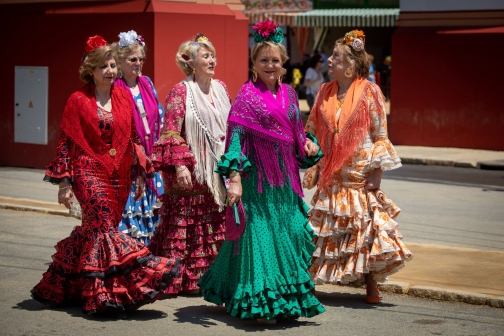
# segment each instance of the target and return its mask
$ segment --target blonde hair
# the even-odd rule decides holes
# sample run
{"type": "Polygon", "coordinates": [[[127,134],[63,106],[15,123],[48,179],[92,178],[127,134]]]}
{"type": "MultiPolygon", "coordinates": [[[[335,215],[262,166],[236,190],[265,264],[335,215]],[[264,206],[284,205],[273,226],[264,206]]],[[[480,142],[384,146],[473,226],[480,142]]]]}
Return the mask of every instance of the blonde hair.
{"type": "Polygon", "coordinates": [[[110,45],[106,45],[95,49],[86,55],[79,69],[80,79],[86,83],[94,83],[94,80],[90,73],[98,67],[104,65],[108,58],[111,56],[117,61],[117,55],[114,49],[110,45]]]}
{"type": "Polygon", "coordinates": [[[368,55],[365,50],[357,51],[351,47],[347,45],[344,38],[339,38],[335,43],[335,47],[341,47],[345,55],[347,61],[354,66],[356,73],[358,77],[367,78],[369,75],[370,67],[370,63],[368,55]]]}
{"type": "Polygon", "coordinates": [[[185,55],[191,59],[194,63],[197,59],[198,53],[201,48],[207,48],[215,57],[216,53],[215,49],[212,43],[207,40],[199,42],[189,40],[182,43],[179,48],[175,59],[177,65],[186,76],[190,76],[193,72],[193,68],[188,64],[189,60],[185,60],[181,55],[185,55]]]}
{"type": "Polygon", "coordinates": [[[287,56],[287,52],[285,48],[282,44],[278,43],[274,43],[270,41],[266,41],[255,44],[251,52],[251,56],[252,62],[255,62],[261,50],[266,47],[269,47],[279,52],[282,64],[283,64],[290,58],[287,56]]]}
{"type": "Polygon", "coordinates": [[[142,57],[146,58],[146,47],[139,44],[138,43],[134,43],[128,46],[124,47],[121,48],[118,43],[119,42],[115,42],[110,46],[116,51],[117,55],[118,61],[121,62],[125,60],[127,55],[140,51],[142,55],[142,57]]]}

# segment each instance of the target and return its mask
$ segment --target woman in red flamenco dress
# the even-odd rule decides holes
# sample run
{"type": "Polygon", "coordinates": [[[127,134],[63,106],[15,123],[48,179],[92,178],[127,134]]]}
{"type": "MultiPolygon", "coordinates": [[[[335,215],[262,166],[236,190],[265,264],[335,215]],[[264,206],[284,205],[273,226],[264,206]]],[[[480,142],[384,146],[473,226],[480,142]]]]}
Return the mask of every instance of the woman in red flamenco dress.
{"type": "Polygon", "coordinates": [[[57,243],[53,261],[39,283],[31,291],[33,298],[55,308],[76,301],[83,304],[83,312],[89,315],[111,313],[121,316],[128,311],[161,298],[165,289],[177,275],[179,270],[178,260],[153,256],[142,243],[117,230],[132,182],[132,169],[136,176],[137,196],[142,195],[147,163],[132,122],[130,97],[124,89],[112,86],[118,72],[114,51],[100,35],[88,38],[85,56],[80,71],[80,78],[87,83],[82,89],[72,94],[67,103],[62,117],[60,138],[57,149],[57,156],[47,168],[44,180],[59,185],[58,201],[69,209],[73,193],[82,207],[82,225],[75,227],[69,236],[57,243]]]}

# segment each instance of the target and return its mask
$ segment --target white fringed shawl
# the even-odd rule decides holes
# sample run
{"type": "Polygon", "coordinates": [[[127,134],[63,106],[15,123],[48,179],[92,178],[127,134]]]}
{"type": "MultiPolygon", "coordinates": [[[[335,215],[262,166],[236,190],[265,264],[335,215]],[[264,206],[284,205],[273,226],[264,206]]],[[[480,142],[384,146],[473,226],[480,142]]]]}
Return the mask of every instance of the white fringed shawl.
{"type": "Polygon", "coordinates": [[[194,172],[197,181],[201,184],[206,184],[213,195],[215,201],[219,206],[219,211],[224,210],[226,195],[226,189],[219,174],[214,172],[221,157],[224,153],[225,149],[225,142],[227,120],[231,105],[225,89],[219,82],[212,79],[210,89],[214,105],[211,104],[201,91],[197,83],[190,76],[182,82],[187,87],[185,125],[187,141],[189,143],[191,151],[196,161],[194,172]]]}

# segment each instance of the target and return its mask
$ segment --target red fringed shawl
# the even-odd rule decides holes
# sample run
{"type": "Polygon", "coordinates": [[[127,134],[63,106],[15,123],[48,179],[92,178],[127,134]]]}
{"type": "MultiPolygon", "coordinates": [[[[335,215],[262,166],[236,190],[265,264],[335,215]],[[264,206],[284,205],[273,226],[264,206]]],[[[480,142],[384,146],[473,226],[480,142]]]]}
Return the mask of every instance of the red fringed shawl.
{"type": "Polygon", "coordinates": [[[337,108],[337,100],[338,84],[336,80],[322,86],[320,90],[316,104],[312,113],[316,113],[319,118],[316,118],[317,122],[316,129],[316,137],[320,142],[321,148],[325,155],[323,159],[323,167],[319,179],[319,186],[325,187],[330,184],[334,173],[341,168],[343,164],[362,142],[369,131],[370,123],[370,118],[366,93],[370,82],[365,79],[356,78],[349,89],[341,107],[341,112],[339,121],[336,120],[337,108]]]}
{"type": "Polygon", "coordinates": [[[94,92],[96,86],[89,84],[78,91],[72,94],[68,100],[63,113],[60,129],[76,144],[82,148],[87,154],[101,163],[109,175],[113,173],[114,170],[118,170],[123,161],[128,162],[132,162],[132,111],[131,100],[128,92],[121,88],[112,86],[111,91],[112,110],[113,120],[113,130],[112,145],[107,144],[102,140],[98,117],[96,100],[94,92]]]}

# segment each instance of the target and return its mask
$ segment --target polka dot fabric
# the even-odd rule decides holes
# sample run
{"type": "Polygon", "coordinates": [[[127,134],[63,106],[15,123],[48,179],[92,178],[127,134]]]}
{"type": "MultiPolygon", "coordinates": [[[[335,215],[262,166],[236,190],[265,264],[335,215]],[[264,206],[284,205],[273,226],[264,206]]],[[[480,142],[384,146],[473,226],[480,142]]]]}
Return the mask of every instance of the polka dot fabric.
{"type": "MultiPolygon", "coordinates": [[[[257,173],[253,171],[255,166],[253,162],[249,163],[242,154],[242,167],[249,167],[249,174],[242,178],[243,194],[242,198],[247,216],[247,228],[238,242],[224,242],[214,263],[203,276],[199,283],[205,300],[221,305],[225,304],[229,313],[233,316],[245,319],[265,317],[269,319],[280,317],[286,318],[311,317],[321,313],[325,310],[311,292],[315,288],[308,271],[315,246],[312,242],[313,232],[307,223],[306,206],[300,197],[294,193],[290,185],[283,187],[270,187],[267,182],[263,184],[263,194],[257,192],[257,173]],[[236,248],[239,254],[234,254],[236,248]]],[[[225,160],[225,165],[236,166],[241,153],[239,136],[235,134],[225,160]],[[236,158],[230,161],[230,157],[236,158]]],[[[227,170],[221,166],[219,170],[227,170]]]]}

